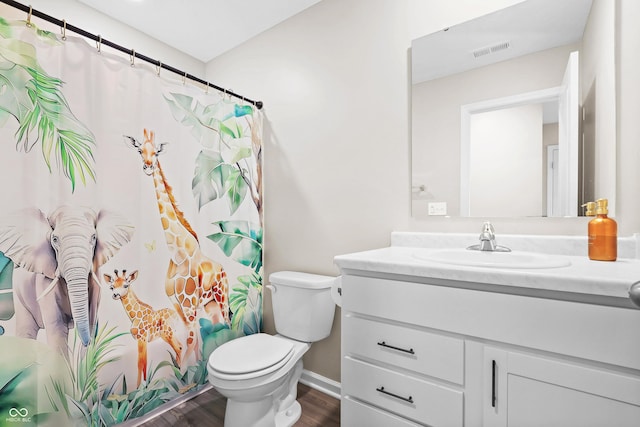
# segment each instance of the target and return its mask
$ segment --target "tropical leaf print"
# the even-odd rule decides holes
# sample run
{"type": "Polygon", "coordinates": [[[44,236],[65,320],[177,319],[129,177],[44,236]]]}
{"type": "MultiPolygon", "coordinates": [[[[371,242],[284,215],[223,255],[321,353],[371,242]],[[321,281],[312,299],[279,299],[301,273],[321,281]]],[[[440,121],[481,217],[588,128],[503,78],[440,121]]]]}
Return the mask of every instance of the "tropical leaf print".
{"type": "Polygon", "coordinates": [[[241,330],[247,335],[260,332],[261,328],[260,308],[262,304],[262,279],[260,275],[254,272],[254,274],[238,277],[239,284],[234,286],[230,295],[229,302],[230,308],[233,313],[232,322],[232,329],[237,330],[241,330]]]}
{"type": "Polygon", "coordinates": [[[0,345],[3,350],[0,354],[0,412],[3,416],[0,420],[0,426],[28,425],[49,426],[55,426],[68,425],[66,414],[57,414],[54,407],[44,399],[39,399],[40,392],[47,387],[45,379],[49,379],[60,384],[65,384],[65,367],[66,360],[60,355],[51,352],[48,346],[35,340],[8,336],[1,336],[0,345]],[[9,412],[11,408],[15,409],[9,412]]]}
{"type": "Polygon", "coordinates": [[[215,242],[223,251],[225,255],[246,266],[250,267],[256,272],[260,271],[262,264],[262,228],[258,227],[254,228],[250,222],[246,221],[219,221],[212,224],[218,231],[206,237],[215,242]]]}
{"type": "Polygon", "coordinates": [[[101,394],[99,380],[100,371],[105,367],[113,363],[117,363],[120,357],[113,355],[115,348],[115,341],[126,333],[116,333],[114,328],[107,329],[106,325],[95,329],[93,338],[86,348],[81,344],[76,332],[71,349],[72,353],[67,368],[70,386],[59,381],[53,381],[51,389],[48,393],[49,399],[55,411],[64,411],[69,418],[85,420],[86,425],[95,426],[105,425],[101,418],[102,414],[100,408],[101,394]]]}
{"type": "Polygon", "coordinates": [[[204,148],[216,148],[219,143],[226,144],[228,138],[236,139],[243,138],[247,133],[246,128],[235,119],[254,113],[253,107],[249,105],[238,105],[226,99],[222,99],[216,103],[208,105],[203,104],[191,96],[177,93],[168,93],[165,98],[175,119],[186,127],[191,128],[191,133],[204,148]]]}
{"type": "Polygon", "coordinates": [[[207,152],[203,151],[197,156],[194,177],[192,181],[192,191],[194,196],[198,203],[199,208],[210,202],[226,195],[230,210],[232,215],[237,210],[244,199],[246,195],[248,187],[239,169],[233,165],[225,163],[219,152],[211,151],[207,152]]]}
{"type": "Polygon", "coordinates": [[[203,342],[202,347],[202,360],[207,360],[213,351],[219,346],[233,339],[240,337],[245,334],[229,328],[229,326],[223,323],[218,323],[214,324],[208,319],[204,319],[200,319],[201,333],[203,342]]]}
{"type": "Polygon", "coordinates": [[[249,115],[253,114],[253,107],[249,105],[239,106],[241,105],[235,105],[234,108],[234,116],[237,117],[241,117],[245,115],[249,115]]]}
{"type": "Polygon", "coordinates": [[[79,424],[98,427],[117,425],[127,420],[140,417],[206,382],[206,360],[198,365],[189,366],[183,373],[174,356],[170,352],[171,362],[163,361],[156,365],[150,364],[147,379],[137,388],[130,391],[124,375],[117,375],[110,384],[104,385],[97,382],[100,370],[110,364],[118,362],[119,358],[109,355],[114,351],[115,345],[114,341],[125,333],[114,333],[114,327],[108,330],[104,327],[98,330],[83,359],[77,342],[74,342],[74,354],[68,367],[72,385],[67,385],[59,381],[53,381],[48,393],[49,400],[54,409],[79,424]],[[164,376],[160,371],[168,368],[174,371],[175,377],[164,376]]]}
{"type": "Polygon", "coordinates": [[[9,258],[5,257],[1,251],[0,253],[0,320],[8,320],[12,318],[15,313],[13,301],[12,280],[12,276],[14,264],[9,258]]]}
{"type": "Polygon", "coordinates": [[[261,315],[262,299],[262,287],[254,287],[256,286],[250,288],[245,301],[245,312],[243,316],[243,321],[242,330],[246,335],[258,333],[262,330],[262,319],[261,315]]]}
{"type": "Polygon", "coordinates": [[[61,42],[56,34],[49,31],[38,28],[33,22],[29,22],[22,20],[9,22],[0,16],[0,37],[11,38],[13,32],[12,27],[15,26],[22,28],[26,26],[31,28],[34,31],[38,38],[40,40],[47,44],[52,46],[61,44],[61,42]]]}
{"type": "Polygon", "coordinates": [[[174,93],[169,93],[165,98],[175,119],[190,129],[193,136],[206,150],[201,152],[196,161],[196,167],[191,189],[200,207],[225,195],[233,215],[250,191],[254,200],[258,191],[259,182],[252,175],[252,169],[244,160],[253,157],[260,158],[254,143],[252,123],[245,117],[254,113],[253,106],[241,106],[224,99],[210,105],[204,105],[191,96],[174,93]]]}
{"type": "Polygon", "coordinates": [[[12,32],[11,28],[11,24],[7,21],[4,18],[0,17],[0,37],[7,38],[11,37],[12,32]]]}
{"type": "Polygon", "coordinates": [[[0,384],[0,413],[7,414],[9,409],[16,406],[19,401],[22,407],[29,406],[30,411],[26,413],[33,412],[32,406],[34,401],[33,395],[36,390],[35,384],[37,375],[37,363],[34,361],[27,364],[23,362],[23,366],[19,367],[13,366],[3,366],[4,375],[9,374],[0,384]],[[25,384],[29,384],[28,388],[25,384]]]}
{"type": "Polygon", "coordinates": [[[155,409],[180,395],[171,386],[170,382],[165,378],[156,378],[160,369],[167,367],[174,367],[169,361],[164,361],[155,366],[150,366],[148,378],[141,386],[132,392],[128,392],[126,380],[124,376],[120,391],[116,393],[115,386],[118,378],[108,387],[102,390],[100,402],[98,411],[93,411],[99,416],[98,423],[90,425],[102,425],[109,426],[121,423],[127,420],[140,417],[155,409]]]}
{"type": "MultiPolygon", "coordinates": [[[[185,369],[178,365],[176,359],[172,356],[174,378],[169,383],[173,390],[179,394],[183,394],[195,389],[202,385],[207,383],[207,367],[208,357],[203,357],[194,364],[189,366],[185,369]]],[[[205,323],[207,329],[213,327],[212,322],[207,320],[205,323]]],[[[203,337],[208,333],[201,331],[203,337]]]]}
{"type": "Polygon", "coordinates": [[[198,142],[204,147],[209,148],[213,148],[218,139],[220,120],[216,118],[220,113],[220,109],[223,105],[217,104],[210,106],[206,106],[200,103],[191,96],[175,93],[169,93],[165,98],[172,114],[176,120],[185,126],[191,129],[191,133],[198,142]]]}
{"type": "MultiPolygon", "coordinates": [[[[93,134],[74,116],[62,91],[63,81],[50,75],[42,68],[37,59],[35,46],[12,37],[12,27],[3,19],[0,23],[0,126],[11,117],[15,118],[20,125],[16,133],[16,149],[28,152],[38,143],[40,143],[44,159],[50,172],[54,161],[56,165],[71,182],[73,192],[79,180],[85,185],[89,179],[95,181],[94,160],[92,150],[95,143],[93,134]]],[[[51,40],[52,34],[34,28],[40,38],[51,40]]]]}

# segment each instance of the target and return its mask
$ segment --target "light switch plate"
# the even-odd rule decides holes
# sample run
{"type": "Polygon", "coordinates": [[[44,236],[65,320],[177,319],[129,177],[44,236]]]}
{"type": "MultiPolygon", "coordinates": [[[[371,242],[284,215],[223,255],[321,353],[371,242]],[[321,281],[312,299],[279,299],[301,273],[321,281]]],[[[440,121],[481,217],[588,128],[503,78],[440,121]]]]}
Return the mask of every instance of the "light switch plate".
{"type": "Polygon", "coordinates": [[[447,215],[447,203],[445,202],[432,202],[428,203],[428,215],[447,215]]]}

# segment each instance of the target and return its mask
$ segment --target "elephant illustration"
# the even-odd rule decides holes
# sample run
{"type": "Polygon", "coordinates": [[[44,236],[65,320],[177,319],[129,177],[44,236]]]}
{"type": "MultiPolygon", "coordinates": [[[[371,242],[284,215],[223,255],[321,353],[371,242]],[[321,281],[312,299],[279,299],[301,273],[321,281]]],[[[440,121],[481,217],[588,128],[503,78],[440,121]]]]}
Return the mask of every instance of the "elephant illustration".
{"type": "Polygon", "coordinates": [[[89,208],[64,205],[58,208],[48,217],[39,209],[29,208],[19,211],[0,221],[0,250],[16,264],[13,277],[14,299],[16,318],[16,336],[35,339],[40,329],[45,329],[48,344],[68,358],[68,332],[75,325],[81,341],[85,347],[90,343],[94,331],[100,295],[99,281],[97,275],[98,269],[132,238],[135,227],[120,214],[103,210],[97,212],[89,208]]]}

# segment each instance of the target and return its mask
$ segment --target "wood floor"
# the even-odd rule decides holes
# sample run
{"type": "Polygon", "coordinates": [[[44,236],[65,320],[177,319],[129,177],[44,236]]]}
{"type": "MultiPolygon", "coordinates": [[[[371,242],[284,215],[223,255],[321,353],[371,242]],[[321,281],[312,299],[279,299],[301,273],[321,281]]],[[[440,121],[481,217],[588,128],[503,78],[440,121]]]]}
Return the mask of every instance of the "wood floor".
{"type": "MultiPolygon", "coordinates": [[[[211,389],[184,403],[140,425],[147,427],[199,427],[203,426],[214,427],[223,427],[226,404],[226,399],[213,389],[211,389]]],[[[333,427],[340,426],[340,401],[323,393],[302,384],[298,384],[298,400],[302,407],[302,416],[294,427],[333,427]]]]}

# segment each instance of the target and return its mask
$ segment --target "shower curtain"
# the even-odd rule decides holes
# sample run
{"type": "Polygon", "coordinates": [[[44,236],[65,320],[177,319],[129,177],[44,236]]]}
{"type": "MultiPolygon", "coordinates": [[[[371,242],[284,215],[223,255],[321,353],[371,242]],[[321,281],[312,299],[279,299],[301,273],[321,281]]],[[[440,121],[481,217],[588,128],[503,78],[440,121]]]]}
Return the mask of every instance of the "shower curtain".
{"type": "Polygon", "coordinates": [[[166,403],[207,384],[207,357],[216,347],[229,340],[260,331],[262,319],[262,228],[261,117],[255,107],[203,87],[196,87],[170,73],[119,54],[110,54],[81,38],[60,36],[23,23],[0,20],[0,426],[112,425],[144,415],[166,403]]]}

